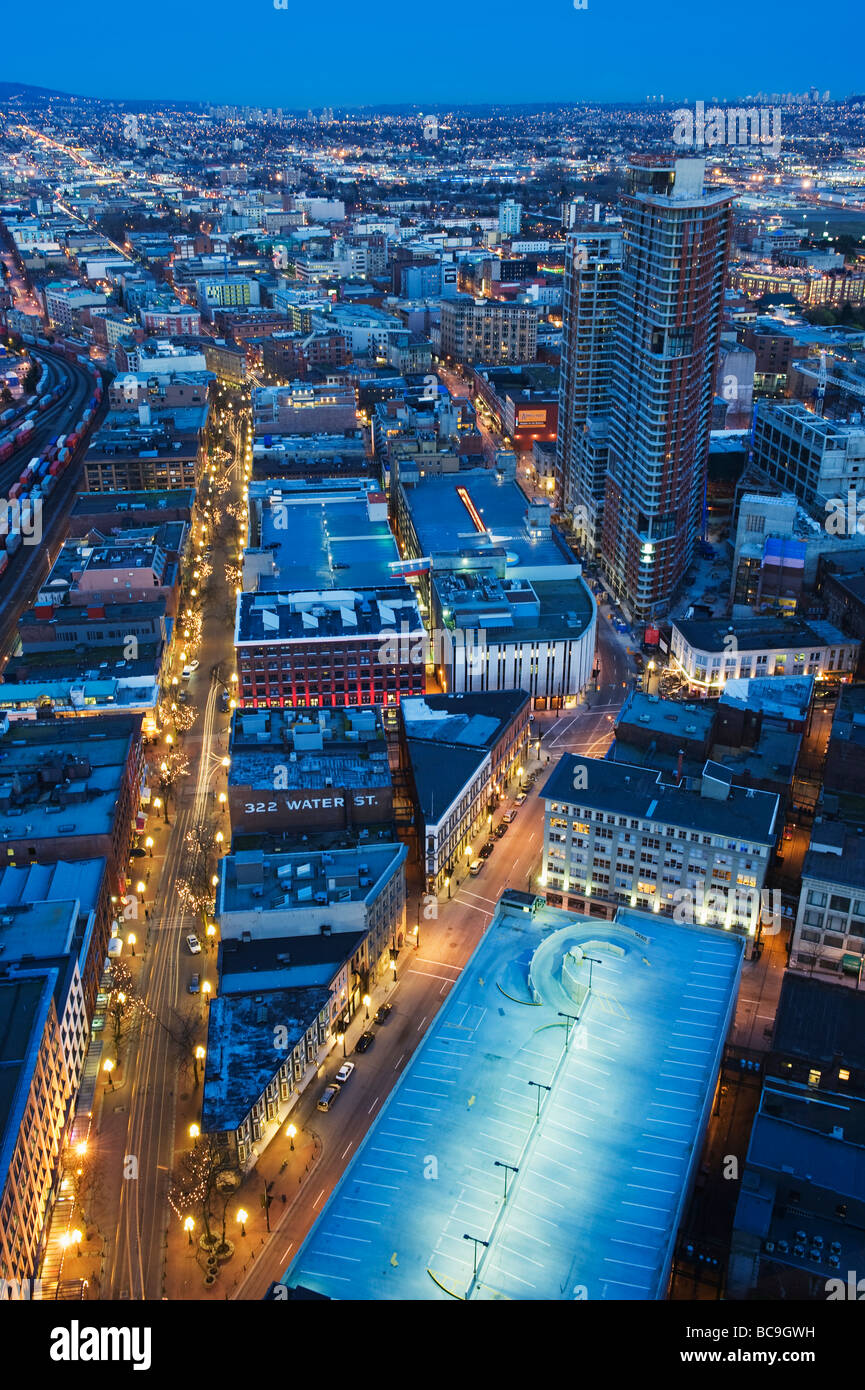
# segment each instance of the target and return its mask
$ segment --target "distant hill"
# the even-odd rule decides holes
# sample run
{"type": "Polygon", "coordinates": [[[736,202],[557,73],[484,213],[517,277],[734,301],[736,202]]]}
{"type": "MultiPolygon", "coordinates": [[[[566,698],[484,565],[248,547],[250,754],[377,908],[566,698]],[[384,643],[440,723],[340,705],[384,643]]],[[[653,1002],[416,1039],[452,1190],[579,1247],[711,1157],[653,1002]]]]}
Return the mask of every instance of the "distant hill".
{"type": "Polygon", "coordinates": [[[67,97],[71,94],[52,89],[35,86],[26,83],[6,82],[0,81],[0,102],[7,102],[13,100],[30,101],[42,99],[48,97],[67,97]]]}

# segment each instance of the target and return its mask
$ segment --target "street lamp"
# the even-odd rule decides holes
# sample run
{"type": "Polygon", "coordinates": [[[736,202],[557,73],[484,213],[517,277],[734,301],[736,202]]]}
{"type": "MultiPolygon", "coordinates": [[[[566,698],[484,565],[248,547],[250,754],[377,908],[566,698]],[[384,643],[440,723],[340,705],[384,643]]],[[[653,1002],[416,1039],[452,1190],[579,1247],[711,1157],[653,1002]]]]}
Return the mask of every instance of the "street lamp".
{"type": "Polygon", "coordinates": [[[294,1139],[297,1133],[297,1128],[293,1123],[289,1123],[286,1129],[286,1133],[290,1140],[290,1149],[294,1152],[294,1139]]]}
{"type": "Polygon", "coordinates": [[[148,849],[150,857],[153,857],[153,851],[154,841],[152,837],[148,836],[145,841],[145,847],[148,849]]]}
{"type": "Polygon", "coordinates": [[[188,1130],[189,1136],[194,1140],[200,1136],[200,1126],[196,1123],[190,1123],[188,1130]]]}
{"type": "Polygon", "coordinates": [[[220,831],[216,833],[215,840],[217,845],[220,846],[224,843],[224,834],[220,831]]]}
{"type": "Polygon", "coordinates": [[[245,1209],[241,1208],[237,1210],[236,1219],[241,1228],[241,1236],[246,1237],[245,1223],[248,1218],[248,1214],[245,1209]]]}
{"type": "Polygon", "coordinates": [[[136,891],[138,895],[140,903],[144,904],[144,896],[146,889],[146,885],[144,881],[140,880],[136,884],[136,891]]]}
{"type": "Polygon", "coordinates": [[[508,1193],[508,1173],[511,1172],[515,1175],[520,1171],[517,1166],[509,1164],[499,1160],[494,1160],[494,1165],[504,1169],[504,1197],[506,1202],[508,1193]]]}
{"type": "Polygon", "coordinates": [[[113,1090],[113,1083],[112,1074],[115,1064],[113,1060],[109,1058],[106,1058],[103,1063],[103,1069],[108,1076],[109,1088],[113,1090]]]}
{"type": "Polygon", "coordinates": [[[473,1280],[477,1275],[477,1251],[479,1245],[488,1248],[489,1242],[473,1236],[465,1232],[463,1238],[473,1242],[473,1280]]]}
{"type": "Polygon", "coordinates": [[[212,987],[209,981],[205,980],[202,984],[202,992],[204,996],[209,997],[212,991],[212,987]]]}
{"type": "Polygon", "coordinates": [[[338,1044],[341,1043],[343,1047],[344,1060],[347,1056],[345,1041],[345,1031],[341,1031],[337,1033],[336,1040],[338,1044]]]}
{"type": "Polygon", "coordinates": [[[370,996],[367,994],[365,994],[362,1001],[365,1007],[366,1013],[366,1018],[369,1019],[370,1014],[369,1012],[371,1000],[370,996]]]}
{"type": "MultiPolygon", "coordinates": [[[[127,939],[128,944],[130,947],[133,958],[135,958],[135,946],[137,939],[135,933],[129,932],[127,939]]],[[[141,901],[143,901],[142,897],[141,901]]]]}
{"type": "Polygon", "coordinates": [[[225,792],[220,792],[218,798],[221,809],[221,813],[224,814],[226,805],[227,797],[225,792]]]}
{"type": "Polygon", "coordinates": [[[187,1232],[189,1245],[192,1246],[193,1242],[192,1236],[192,1232],[195,1226],[195,1222],[193,1216],[187,1216],[184,1222],[184,1230],[187,1232]]]}
{"type": "Polygon", "coordinates": [[[539,1083],[530,1079],[527,1084],[536,1087],[537,1100],[536,1121],[539,1121],[540,1113],[540,1106],[541,1090],[545,1090],[549,1093],[551,1091],[552,1087],[543,1083],[539,1083]]]}
{"type": "Polygon", "coordinates": [[[397,968],[397,952],[395,948],[391,948],[391,957],[390,962],[393,974],[393,983],[396,984],[397,968]]]}

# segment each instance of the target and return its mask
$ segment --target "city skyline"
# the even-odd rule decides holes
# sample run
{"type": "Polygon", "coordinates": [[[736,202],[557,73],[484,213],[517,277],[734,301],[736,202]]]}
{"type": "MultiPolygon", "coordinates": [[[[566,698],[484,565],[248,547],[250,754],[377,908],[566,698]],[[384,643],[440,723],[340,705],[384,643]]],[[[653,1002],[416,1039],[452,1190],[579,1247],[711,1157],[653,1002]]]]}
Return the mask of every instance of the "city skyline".
{"type": "Polygon", "coordinates": [[[641,1329],[664,1301],[651,1356],[658,1367],[704,1358],[703,1337],[724,1361],[829,1360],[839,1327],[819,1310],[864,1288],[865,965],[865,100],[846,100],[852,43],[815,62],[811,11],[714,13],[610,3],[380,11],[192,8],[71,18],[51,1],[40,54],[17,12],[5,39],[41,90],[0,82],[0,1298],[44,1301],[58,1358],[181,1365],[163,1330],[202,1313],[204,1371],[225,1342],[247,1376],[261,1343],[240,1304],[299,1300],[332,1322],[335,1304],[505,1302],[534,1326],[540,1304],[593,1303],[577,1335],[608,1336],[643,1311],[622,1361],[648,1360],[641,1329]],[[80,98],[86,89],[167,95],[80,98]],[[558,99],[571,86],[610,98],[558,99]]]}
{"type": "MultiPolygon", "coordinates": [[[[515,29],[532,34],[545,69],[542,80],[528,67],[509,72],[504,91],[497,71],[480,59],[488,22],[484,11],[470,11],[450,0],[429,11],[408,9],[392,0],[376,8],[379,29],[369,29],[361,10],[335,13],[336,28],[325,45],[327,68],[308,73],[298,56],[321,40],[318,13],[295,7],[275,10],[273,0],[258,0],[244,12],[250,76],[222,71],[225,37],[238,15],[230,0],[214,0],[204,15],[159,1],[147,11],[157,33],[164,32],[173,57],[197,58],[179,77],[172,62],[160,73],[151,45],[123,53],[120,69],[106,67],[103,49],[93,49],[87,29],[69,25],[68,10],[56,0],[49,0],[39,11],[49,32],[63,33],[63,44],[48,44],[29,56],[27,12],[15,7],[5,19],[8,52],[16,55],[15,70],[2,78],[105,99],[201,101],[298,109],[310,106],[556,102],[596,100],[635,102],[652,95],[687,101],[735,100],[761,91],[804,92],[814,85],[838,98],[861,93],[863,84],[854,51],[840,44],[815,56],[802,41],[802,31],[814,24],[814,10],[807,0],[791,0],[779,25],[777,11],[734,0],[720,12],[713,6],[695,8],[681,0],[649,6],[641,0],[588,0],[587,8],[576,10],[570,0],[542,0],[528,12],[517,0],[504,0],[495,9],[496,23],[507,46],[515,29]],[[441,58],[464,56],[481,70],[467,78],[458,61],[442,61],[440,74],[411,61],[420,54],[433,19],[441,58]],[[392,33],[396,45],[403,45],[407,65],[377,63],[377,34],[392,33]],[[747,45],[739,46],[734,65],[719,35],[734,35],[738,24],[746,27],[747,45]],[[545,44],[555,33],[555,71],[549,76],[545,44]],[[454,52],[449,56],[446,41],[450,34],[454,52]]],[[[856,17],[854,0],[845,0],[832,11],[834,26],[856,17]]]]}

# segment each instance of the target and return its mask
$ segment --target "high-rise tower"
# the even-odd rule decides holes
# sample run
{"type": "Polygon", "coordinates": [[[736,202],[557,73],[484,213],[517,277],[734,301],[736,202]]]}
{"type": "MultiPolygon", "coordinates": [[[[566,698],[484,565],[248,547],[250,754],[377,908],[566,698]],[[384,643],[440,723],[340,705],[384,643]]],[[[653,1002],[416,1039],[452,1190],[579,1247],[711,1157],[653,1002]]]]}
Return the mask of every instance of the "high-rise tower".
{"type": "Polygon", "coordinates": [[[634,618],[643,619],[665,610],[690,566],[701,526],[724,283],[731,233],[733,193],[704,191],[705,160],[641,158],[631,166],[628,192],[623,201],[623,252],[609,419],[609,465],[606,479],[601,556],[610,585],[634,618]]]}
{"type": "Polygon", "coordinates": [[[584,522],[584,545],[598,552],[612,590],[636,620],[664,612],[691,562],[701,523],[725,271],[730,244],[732,193],[704,191],[704,159],[639,157],[631,164],[627,194],[623,197],[621,235],[610,226],[576,227],[569,239],[570,266],[566,266],[560,457],[565,512],[584,522]]]}
{"type": "Polygon", "coordinates": [[[610,394],[622,255],[621,219],[604,215],[599,205],[588,208],[583,205],[575,209],[566,246],[563,297],[564,328],[559,393],[559,424],[557,442],[557,490],[563,513],[569,518],[582,552],[593,556],[600,544],[607,461],[610,394]]]}

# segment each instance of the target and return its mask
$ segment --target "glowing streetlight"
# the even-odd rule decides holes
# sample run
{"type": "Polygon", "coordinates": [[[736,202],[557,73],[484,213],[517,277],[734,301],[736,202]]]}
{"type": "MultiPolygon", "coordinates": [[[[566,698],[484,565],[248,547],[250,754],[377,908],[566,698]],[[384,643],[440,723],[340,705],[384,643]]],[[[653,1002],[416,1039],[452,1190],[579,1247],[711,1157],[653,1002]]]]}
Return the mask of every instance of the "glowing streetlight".
{"type": "Polygon", "coordinates": [[[365,1007],[366,1013],[366,1018],[368,1019],[370,1015],[369,1013],[371,1000],[370,996],[367,994],[365,994],[362,1001],[365,1007]]]}
{"type": "Polygon", "coordinates": [[[192,1246],[193,1242],[192,1235],[195,1226],[195,1222],[193,1216],[187,1216],[184,1221],[183,1229],[187,1232],[189,1245],[192,1246]]]}
{"type": "Polygon", "coordinates": [[[145,841],[145,847],[148,849],[150,857],[153,857],[153,851],[154,841],[152,837],[148,836],[145,841]]]}
{"type": "MultiPolygon", "coordinates": [[[[135,933],[129,933],[127,939],[128,944],[130,947],[133,958],[135,958],[135,947],[137,940],[135,933]]],[[[143,896],[141,900],[143,903],[143,896]]]]}
{"type": "Polygon", "coordinates": [[[294,1151],[294,1139],[297,1133],[297,1128],[293,1123],[289,1123],[286,1129],[286,1133],[290,1140],[290,1149],[294,1151]]]}
{"type": "Polygon", "coordinates": [[[112,1074],[115,1064],[113,1060],[109,1058],[106,1058],[103,1063],[103,1071],[108,1075],[109,1088],[113,1090],[113,1083],[112,1074]]]}
{"type": "Polygon", "coordinates": [[[212,991],[212,984],[208,981],[204,981],[202,984],[202,991],[205,996],[209,996],[212,991]]]}
{"type": "Polygon", "coordinates": [[[248,1214],[245,1209],[241,1208],[237,1210],[236,1219],[241,1228],[241,1236],[246,1237],[245,1223],[248,1218],[248,1214]]]}
{"type": "Polygon", "coordinates": [[[195,1139],[200,1136],[200,1129],[199,1124],[193,1123],[189,1125],[188,1131],[190,1138],[195,1139]]]}

